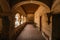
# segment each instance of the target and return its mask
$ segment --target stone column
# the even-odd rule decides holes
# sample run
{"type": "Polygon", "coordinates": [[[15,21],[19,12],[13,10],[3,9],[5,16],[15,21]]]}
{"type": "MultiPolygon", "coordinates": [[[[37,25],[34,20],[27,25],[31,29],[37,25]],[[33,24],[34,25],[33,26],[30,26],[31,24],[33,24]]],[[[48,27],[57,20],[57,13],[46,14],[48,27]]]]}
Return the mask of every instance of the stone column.
{"type": "Polygon", "coordinates": [[[2,39],[5,40],[9,40],[9,32],[10,22],[8,16],[2,16],[2,22],[3,26],[2,30],[3,28],[2,33],[2,39]]]}
{"type": "Polygon", "coordinates": [[[15,40],[15,15],[10,15],[9,17],[10,23],[9,34],[9,40],[15,40]]]}

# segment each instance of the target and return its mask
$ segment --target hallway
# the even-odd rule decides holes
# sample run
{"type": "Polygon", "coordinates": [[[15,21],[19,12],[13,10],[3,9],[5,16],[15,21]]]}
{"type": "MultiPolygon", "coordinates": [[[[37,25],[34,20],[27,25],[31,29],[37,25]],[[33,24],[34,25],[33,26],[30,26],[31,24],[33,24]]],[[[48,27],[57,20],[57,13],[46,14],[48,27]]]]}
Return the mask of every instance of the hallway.
{"type": "Polygon", "coordinates": [[[34,25],[29,24],[27,25],[26,26],[23,30],[19,35],[17,38],[17,40],[45,40],[42,35],[40,31],[38,30],[36,30],[38,29],[32,26],[34,25]]]}
{"type": "Polygon", "coordinates": [[[60,30],[59,32],[60,28],[60,0],[0,0],[0,40],[60,40],[60,30]],[[29,24],[30,23],[31,21],[33,25],[29,24]],[[28,23],[26,22],[30,22],[28,23]],[[29,25],[26,25],[27,24],[29,25]]]}

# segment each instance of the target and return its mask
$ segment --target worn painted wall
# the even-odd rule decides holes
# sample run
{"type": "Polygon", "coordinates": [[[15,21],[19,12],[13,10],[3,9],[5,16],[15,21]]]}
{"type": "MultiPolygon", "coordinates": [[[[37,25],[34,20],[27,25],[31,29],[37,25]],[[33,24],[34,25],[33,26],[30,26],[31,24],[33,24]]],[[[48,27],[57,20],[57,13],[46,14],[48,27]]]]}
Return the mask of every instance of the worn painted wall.
{"type": "Polygon", "coordinates": [[[44,10],[43,6],[40,6],[37,11],[36,11],[34,15],[34,19],[35,23],[37,23],[38,28],[40,28],[40,16],[45,13],[43,13],[44,11],[44,10]]]}
{"type": "MultiPolygon", "coordinates": [[[[48,26],[48,22],[47,13],[49,13],[49,12],[48,8],[43,7],[45,6],[40,6],[37,11],[36,10],[34,17],[35,15],[34,19],[35,23],[37,23],[38,28],[40,31],[40,16],[42,16],[42,34],[44,32],[49,38],[50,40],[51,38],[51,34],[52,36],[51,31],[52,33],[51,29],[52,31],[51,26],[52,28],[51,22],[48,26]]],[[[48,37],[47,39],[45,35],[46,40],[48,39],[48,37]]],[[[52,20],[51,18],[50,20],[52,20]]]]}
{"type": "Polygon", "coordinates": [[[49,39],[50,40],[51,39],[52,31],[52,17],[50,17],[50,24],[48,24],[48,20],[47,15],[43,15],[42,18],[42,30],[48,37],[45,38],[48,39],[49,36],[49,39]]]}

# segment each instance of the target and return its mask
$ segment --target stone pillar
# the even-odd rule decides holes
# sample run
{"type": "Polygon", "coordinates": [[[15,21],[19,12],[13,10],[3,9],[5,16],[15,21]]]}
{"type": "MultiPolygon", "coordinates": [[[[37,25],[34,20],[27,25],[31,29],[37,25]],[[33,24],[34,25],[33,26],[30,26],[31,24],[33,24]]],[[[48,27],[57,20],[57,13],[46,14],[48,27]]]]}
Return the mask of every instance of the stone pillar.
{"type": "Polygon", "coordinates": [[[3,28],[2,33],[2,40],[9,40],[9,32],[10,22],[8,16],[2,16],[2,22],[3,26],[2,30],[3,28]]]}
{"type": "Polygon", "coordinates": [[[2,40],[2,25],[3,27],[2,22],[2,17],[0,15],[0,40],[2,40]]]}
{"type": "Polygon", "coordinates": [[[10,15],[9,17],[10,23],[9,34],[9,40],[15,40],[15,15],[10,15]]]}
{"type": "Polygon", "coordinates": [[[15,17],[14,19],[15,15],[14,15],[10,12],[4,13],[4,12],[1,14],[2,18],[2,25],[3,23],[2,32],[2,39],[5,40],[14,40],[15,38],[14,39],[15,35],[15,30],[14,25],[15,21],[14,23],[15,17]]]}

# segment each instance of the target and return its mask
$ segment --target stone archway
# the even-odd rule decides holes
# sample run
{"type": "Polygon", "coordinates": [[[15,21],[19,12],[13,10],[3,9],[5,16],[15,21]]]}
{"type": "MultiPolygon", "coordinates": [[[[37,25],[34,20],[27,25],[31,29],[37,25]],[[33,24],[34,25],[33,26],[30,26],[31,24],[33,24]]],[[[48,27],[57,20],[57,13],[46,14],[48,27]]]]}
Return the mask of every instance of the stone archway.
{"type": "MultiPolygon", "coordinates": [[[[19,11],[17,12],[21,12],[20,13],[24,11],[20,11],[23,10],[20,6],[26,4],[30,4],[28,3],[35,4],[40,6],[44,6],[42,8],[45,7],[47,11],[48,14],[50,12],[50,8],[45,4],[43,2],[35,1],[23,1],[18,3],[12,7],[12,10],[16,11],[20,8],[22,9],[19,11]]],[[[38,9],[39,11],[40,9],[41,8],[38,9]]],[[[12,14],[15,15],[15,13],[12,14]]],[[[24,14],[26,13],[21,13],[24,14]]],[[[42,9],[42,11],[43,11],[43,10],[42,9]]],[[[40,14],[39,13],[39,15],[40,15],[40,14]]]]}
{"type": "Polygon", "coordinates": [[[13,6],[12,9],[15,8],[16,8],[22,5],[30,3],[39,5],[43,5],[45,7],[50,9],[47,5],[42,2],[36,1],[22,1],[24,2],[20,2],[13,6]]]}
{"type": "MultiPolygon", "coordinates": [[[[31,4],[41,5],[45,7],[49,12],[50,10],[50,9],[47,5],[42,2],[36,1],[23,1],[18,3],[12,7],[12,11],[13,10],[17,11],[14,9],[16,9],[20,8],[21,10],[23,9],[19,6],[26,4],[33,3],[31,4]]],[[[19,12],[19,11],[18,10],[18,12],[19,12]]]]}

